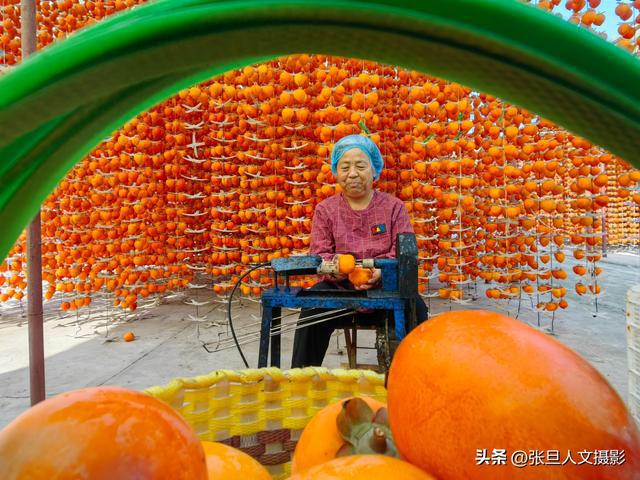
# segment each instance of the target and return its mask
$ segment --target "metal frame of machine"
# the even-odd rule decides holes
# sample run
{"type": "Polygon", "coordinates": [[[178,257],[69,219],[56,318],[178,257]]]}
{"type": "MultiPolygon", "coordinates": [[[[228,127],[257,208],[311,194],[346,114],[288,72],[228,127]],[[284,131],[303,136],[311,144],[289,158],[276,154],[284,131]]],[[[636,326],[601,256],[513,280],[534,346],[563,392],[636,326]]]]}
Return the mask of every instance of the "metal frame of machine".
{"type": "Polygon", "coordinates": [[[262,294],[262,316],[258,367],[266,367],[271,346],[271,366],[280,367],[281,347],[280,320],[282,308],[301,308],[350,309],[365,308],[392,311],[394,315],[396,341],[400,341],[416,324],[415,296],[417,292],[418,251],[416,237],[414,233],[402,233],[397,235],[396,248],[396,259],[366,259],[358,262],[381,269],[381,288],[366,290],[310,290],[290,286],[290,277],[298,275],[318,274],[323,271],[323,259],[319,256],[297,256],[273,259],[271,263],[275,278],[275,286],[262,294]],[[279,276],[284,276],[284,285],[279,284],[279,276]]]}

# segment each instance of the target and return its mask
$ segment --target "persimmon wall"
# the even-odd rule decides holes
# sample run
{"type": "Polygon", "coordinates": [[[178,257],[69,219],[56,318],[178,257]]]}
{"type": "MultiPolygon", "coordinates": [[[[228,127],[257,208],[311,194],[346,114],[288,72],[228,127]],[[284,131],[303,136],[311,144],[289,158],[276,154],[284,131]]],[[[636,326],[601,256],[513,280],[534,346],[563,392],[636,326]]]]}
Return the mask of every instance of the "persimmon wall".
{"type": "MultiPolygon", "coordinates": [[[[630,55],[529,7],[510,2],[492,5],[472,0],[425,6],[420,2],[354,2],[339,5],[293,4],[234,8],[235,2],[183,2],[177,10],[163,1],[120,14],[55,45],[3,78],[3,122],[12,122],[0,135],[7,163],[2,196],[8,235],[19,227],[18,217],[26,218],[69,168],[113,128],[178,87],[246,63],[295,48],[371,58],[433,72],[503,96],[542,113],[620,153],[637,152],[637,93],[629,89],[628,77],[640,77],[638,66],[630,55]],[[603,68],[594,72],[591,61],[574,53],[589,48],[603,68]],[[104,52],[97,52],[90,45],[108,38],[104,52]],[[537,41],[522,31],[533,26],[537,41]],[[137,31],[127,30],[135,18],[137,31]]],[[[517,245],[518,230],[532,230],[560,246],[553,229],[538,225],[538,216],[549,217],[570,207],[553,196],[572,189],[563,177],[575,178],[575,193],[594,197],[575,225],[596,230],[576,239],[597,248],[599,219],[588,213],[604,206],[601,189],[607,161],[587,142],[556,131],[552,124],[534,121],[532,115],[484,96],[471,98],[469,90],[430,79],[433,88],[425,89],[426,77],[413,74],[406,86],[412,110],[401,128],[391,128],[388,117],[374,111],[395,108],[380,84],[362,78],[340,92],[341,72],[331,77],[330,94],[315,91],[318,75],[299,84],[295,74],[273,83],[273,98],[264,97],[257,67],[257,91],[249,97],[229,85],[183,92],[173,114],[176,119],[203,100],[224,112],[228,101],[243,100],[244,105],[230,107],[261,139],[249,138],[239,150],[227,145],[233,138],[216,139],[209,167],[223,188],[244,180],[246,189],[277,183],[283,188],[271,201],[276,230],[268,235],[252,227],[260,242],[249,246],[228,245],[233,221],[251,225],[251,215],[259,216],[264,206],[233,214],[220,207],[211,212],[215,225],[207,234],[176,216],[199,217],[200,209],[187,211],[178,204],[202,178],[194,177],[203,164],[185,159],[199,143],[194,129],[185,125],[160,125],[161,113],[128,124],[107,148],[94,153],[94,163],[79,174],[80,186],[89,175],[97,183],[115,175],[99,161],[118,153],[116,182],[128,186],[148,183],[133,169],[162,161],[164,191],[179,205],[163,209],[180,251],[170,256],[166,245],[152,249],[172,262],[172,287],[184,286],[191,276],[184,261],[186,253],[202,262],[202,251],[189,252],[188,237],[212,240],[221,249],[207,261],[238,271],[254,255],[268,256],[270,249],[304,247],[311,204],[292,203],[293,189],[310,180],[286,163],[284,152],[297,153],[296,127],[311,128],[315,143],[329,142],[358,128],[355,116],[361,109],[366,127],[388,148],[405,148],[404,158],[387,152],[393,178],[386,178],[383,187],[396,191],[414,210],[435,225],[418,225],[425,252],[424,275],[438,265],[450,287],[440,294],[449,296],[471,277],[489,272],[491,279],[510,284],[522,281],[522,261],[535,271],[531,245],[517,245]],[[478,270],[478,256],[469,263],[467,233],[477,224],[463,225],[460,217],[477,217],[479,212],[489,226],[500,233],[497,241],[483,243],[493,255],[484,256],[485,271],[478,270]],[[248,142],[281,138],[292,132],[269,153],[280,154],[283,163],[269,165],[248,142]],[[577,173],[562,165],[551,166],[555,156],[564,154],[563,142],[575,152],[577,173]],[[277,120],[262,132],[257,113],[277,120]],[[290,100],[277,98],[278,105],[271,105],[278,88],[289,91],[290,100]],[[535,152],[542,164],[521,165],[535,152]],[[535,166],[536,185],[523,182],[535,166]],[[136,155],[137,141],[151,149],[136,155]],[[507,188],[523,180],[518,192],[507,188]],[[338,105],[346,96],[349,103],[343,110],[338,105]],[[462,179],[479,177],[484,185],[462,179]],[[128,155],[136,165],[120,160],[128,155]],[[538,139],[548,143],[537,149],[538,139]],[[428,192],[434,182],[439,191],[428,192]],[[243,253],[226,250],[241,247],[243,253]]],[[[154,257],[138,237],[140,225],[129,217],[144,207],[122,205],[117,217],[129,236],[120,252],[108,252],[107,271],[114,253],[128,255],[115,283],[128,306],[134,306],[145,263],[154,257]],[[141,275],[127,269],[136,266],[141,275]]],[[[59,222],[73,240],[85,244],[92,215],[61,213],[59,222]]],[[[226,122],[212,109],[189,113],[195,121],[226,122]]],[[[334,190],[327,184],[312,191],[300,187],[301,199],[318,199],[334,190]]],[[[117,196],[132,203],[145,188],[120,187],[117,196]]],[[[328,152],[319,145],[312,160],[324,175],[320,163],[328,152]]],[[[55,268],[62,278],[75,278],[76,266],[55,268]]],[[[541,274],[560,280],[563,275],[551,267],[541,274]]],[[[490,295],[507,296],[514,292],[509,285],[490,295]]],[[[62,205],[65,212],[86,206],[62,205]]],[[[105,214],[98,214],[100,221],[115,220],[105,214]]],[[[99,228],[90,239],[101,242],[99,228]]]]}

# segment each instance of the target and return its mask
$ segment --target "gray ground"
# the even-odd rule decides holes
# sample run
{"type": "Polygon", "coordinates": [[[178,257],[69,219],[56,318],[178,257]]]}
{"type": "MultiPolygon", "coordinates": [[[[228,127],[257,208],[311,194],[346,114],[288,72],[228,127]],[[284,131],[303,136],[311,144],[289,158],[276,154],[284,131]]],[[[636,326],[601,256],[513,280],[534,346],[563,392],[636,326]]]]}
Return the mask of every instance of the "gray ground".
{"type": "MultiPolygon", "coordinates": [[[[46,304],[45,342],[47,395],[51,396],[67,390],[96,385],[118,385],[135,389],[164,384],[176,377],[186,377],[204,374],[217,369],[242,369],[243,364],[236,350],[231,348],[208,354],[201,342],[211,342],[210,349],[230,343],[222,304],[211,303],[199,307],[184,304],[184,298],[173,298],[129,318],[99,317],[95,309],[91,316],[62,315],[54,304],[46,304]],[[135,331],[137,340],[126,344],[120,337],[128,330],[135,331]],[[193,321],[206,315],[206,321],[193,321]]],[[[600,278],[604,292],[598,301],[597,312],[595,303],[573,293],[573,276],[564,283],[570,290],[570,308],[557,315],[553,325],[555,337],[580,353],[602,373],[626,401],[628,396],[627,342],[625,331],[626,291],[633,285],[640,284],[640,262],[638,257],[625,255],[611,255],[601,263],[604,271],[600,278]]],[[[0,324],[0,428],[29,407],[28,336],[26,320],[18,308],[1,311],[0,324]]],[[[239,333],[256,332],[259,315],[259,303],[244,300],[242,305],[236,302],[233,313],[237,324],[246,327],[239,333]]],[[[515,316],[518,312],[518,302],[502,303],[489,302],[484,294],[484,286],[478,284],[478,300],[457,308],[506,308],[505,312],[515,316]]],[[[324,363],[326,367],[338,367],[346,361],[342,333],[337,331],[324,363]]],[[[518,318],[534,326],[539,324],[529,299],[523,299],[518,318]]],[[[283,367],[289,367],[293,332],[286,332],[283,342],[283,367]]],[[[257,342],[253,341],[244,346],[251,367],[257,366],[257,342]]],[[[436,299],[430,299],[430,312],[435,314],[449,309],[449,303],[436,299]]],[[[364,363],[375,363],[375,350],[359,350],[358,361],[364,363]]],[[[362,332],[359,336],[360,346],[373,346],[373,332],[362,332]]],[[[189,292],[188,298],[196,298],[200,301],[214,300],[203,290],[189,292]]],[[[549,332],[552,318],[546,314],[540,316],[540,328],[549,332]]],[[[568,254],[564,265],[571,267],[573,258],[568,254]]],[[[296,320],[296,315],[291,315],[286,321],[296,320]]]]}

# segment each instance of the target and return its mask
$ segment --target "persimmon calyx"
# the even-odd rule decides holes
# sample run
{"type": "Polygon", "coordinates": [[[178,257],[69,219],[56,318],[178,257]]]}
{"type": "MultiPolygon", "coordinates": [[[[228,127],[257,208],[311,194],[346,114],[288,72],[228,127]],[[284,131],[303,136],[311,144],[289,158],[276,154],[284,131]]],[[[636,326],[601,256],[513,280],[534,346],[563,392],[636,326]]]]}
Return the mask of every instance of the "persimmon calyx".
{"type": "Polygon", "coordinates": [[[359,398],[353,398],[344,402],[341,411],[336,420],[338,430],[345,443],[338,451],[336,457],[360,454],[382,454],[393,457],[399,458],[389,425],[387,411],[384,407],[374,412],[365,401],[359,398]]]}

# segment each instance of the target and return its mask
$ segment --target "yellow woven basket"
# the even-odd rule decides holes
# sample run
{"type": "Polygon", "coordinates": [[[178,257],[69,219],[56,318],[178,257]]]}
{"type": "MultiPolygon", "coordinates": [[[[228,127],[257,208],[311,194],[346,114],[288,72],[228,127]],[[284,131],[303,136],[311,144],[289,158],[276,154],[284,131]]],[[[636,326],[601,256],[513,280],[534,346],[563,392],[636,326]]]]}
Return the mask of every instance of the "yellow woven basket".
{"type": "Polygon", "coordinates": [[[175,379],[165,386],[147,388],[147,393],[168,403],[182,414],[202,440],[223,442],[247,453],[266,466],[274,479],[285,479],[290,473],[290,463],[295,446],[302,430],[316,412],[325,406],[339,399],[355,395],[369,396],[386,402],[386,391],[384,387],[384,376],[371,371],[312,368],[296,369],[285,371],[275,368],[264,369],[235,371],[220,370],[204,376],[175,379]]]}

